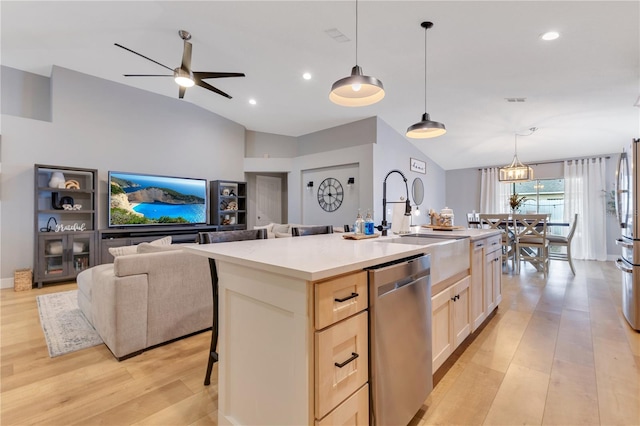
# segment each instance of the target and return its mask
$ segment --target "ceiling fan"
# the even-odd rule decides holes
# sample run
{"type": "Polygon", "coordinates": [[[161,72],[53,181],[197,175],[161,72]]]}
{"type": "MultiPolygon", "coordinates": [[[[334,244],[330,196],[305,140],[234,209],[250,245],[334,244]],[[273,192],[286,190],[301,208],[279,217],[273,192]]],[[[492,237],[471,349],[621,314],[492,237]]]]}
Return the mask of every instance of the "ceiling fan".
{"type": "Polygon", "coordinates": [[[187,88],[196,85],[230,99],[233,97],[204,81],[204,79],[235,77],[244,77],[245,73],[215,72],[195,72],[191,70],[191,64],[192,44],[188,41],[191,37],[190,33],[184,30],[178,30],[179,35],[184,41],[184,47],[181,66],[177,68],[173,69],[152,59],[119,44],[113,43],[119,47],[157,64],[173,72],[171,75],[129,74],[124,74],[125,77],[173,77],[179,86],[179,99],[183,98],[187,88]]]}

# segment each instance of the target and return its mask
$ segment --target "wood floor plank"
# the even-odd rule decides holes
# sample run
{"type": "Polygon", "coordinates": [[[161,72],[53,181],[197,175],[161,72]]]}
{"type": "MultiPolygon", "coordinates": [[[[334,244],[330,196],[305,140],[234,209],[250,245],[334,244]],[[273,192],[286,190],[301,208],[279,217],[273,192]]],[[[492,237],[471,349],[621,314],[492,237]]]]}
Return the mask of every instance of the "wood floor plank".
{"type": "Polygon", "coordinates": [[[538,371],[512,363],[507,372],[501,384],[487,416],[482,424],[489,425],[540,425],[542,421],[550,378],[550,374],[538,371]]]}

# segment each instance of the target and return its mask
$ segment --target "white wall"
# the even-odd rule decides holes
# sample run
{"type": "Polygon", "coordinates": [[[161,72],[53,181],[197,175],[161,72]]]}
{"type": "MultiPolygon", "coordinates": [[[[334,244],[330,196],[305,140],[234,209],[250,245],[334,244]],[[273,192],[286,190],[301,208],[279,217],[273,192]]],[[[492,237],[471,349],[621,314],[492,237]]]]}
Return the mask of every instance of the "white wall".
{"type": "MultiPolygon", "coordinates": [[[[376,204],[374,208],[376,223],[380,223],[382,219],[383,182],[388,172],[394,169],[398,169],[405,175],[410,196],[412,196],[412,184],[414,179],[418,178],[422,180],[425,189],[424,200],[420,206],[420,216],[412,216],[413,224],[422,224],[429,223],[429,219],[426,213],[431,209],[438,211],[445,206],[445,171],[403,136],[399,134],[379,118],[377,124],[377,143],[374,153],[374,198],[376,204]],[[416,158],[426,163],[426,174],[410,171],[410,158],[416,158]]],[[[406,197],[405,185],[400,175],[394,173],[387,178],[387,201],[399,201],[400,197],[406,197]]],[[[391,206],[387,207],[387,221],[391,220],[391,206]]]]}
{"type": "MultiPolygon", "coordinates": [[[[211,179],[240,180],[244,179],[244,127],[236,123],[195,106],[186,101],[158,95],[54,66],[51,79],[51,101],[52,121],[48,122],[6,114],[2,115],[2,130],[0,191],[3,200],[0,227],[0,249],[3,255],[0,264],[1,286],[10,286],[14,269],[32,267],[34,244],[33,204],[34,200],[33,176],[35,163],[99,169],[99,175],[97,224],[100,229],[107,226],[107,201],[106,182],[108,170],[115,170],[211,179]]],[[[2,93],[12,94],[3,87],[13,82],[2,75],[2,93]]],[[[3,102],[24,102],[24,98],[8,100],[3,98],[3,102]]]]}

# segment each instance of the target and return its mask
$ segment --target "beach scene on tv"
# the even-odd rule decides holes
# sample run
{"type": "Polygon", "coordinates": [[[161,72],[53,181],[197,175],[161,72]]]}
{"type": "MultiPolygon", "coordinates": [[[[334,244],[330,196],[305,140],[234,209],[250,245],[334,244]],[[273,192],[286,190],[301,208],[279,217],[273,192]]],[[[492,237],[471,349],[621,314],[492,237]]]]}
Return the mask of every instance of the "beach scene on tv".
{"type": "Polygon", "coordinates": [[[207,186],[205,180],[124,173],[110,173],[110,195],[109,199],[110,209],[109,226],[167,224],[197,224],[206,223],[206,196],[207,186]]]}

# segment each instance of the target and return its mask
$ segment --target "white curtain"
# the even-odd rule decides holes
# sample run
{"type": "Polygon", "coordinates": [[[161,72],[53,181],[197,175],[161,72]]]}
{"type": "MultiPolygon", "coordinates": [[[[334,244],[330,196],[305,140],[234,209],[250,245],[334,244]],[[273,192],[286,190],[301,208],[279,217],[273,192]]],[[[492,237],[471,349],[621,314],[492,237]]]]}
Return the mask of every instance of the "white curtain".
{"type": "Polygon", "coordinates": [[[506,213],[510,212],[509,202],[510,188],[510,184],[499,182],[499,168],[488,168],[482,169],[481,176],[480,207],[480,212],[489,214],[506,213]]]}
{"type": "Polygon", "coordinates": [[[572,258],[605,261],[607,257],[606,252],[606,217],[605,158],[591,158],[585,159],[565,161],[564,166],[565,193],[564,204],[564,220],[568,222],[573,218],[574,214],[578,213],[578,220],[575,233],[572,242],[572,258]]]}

